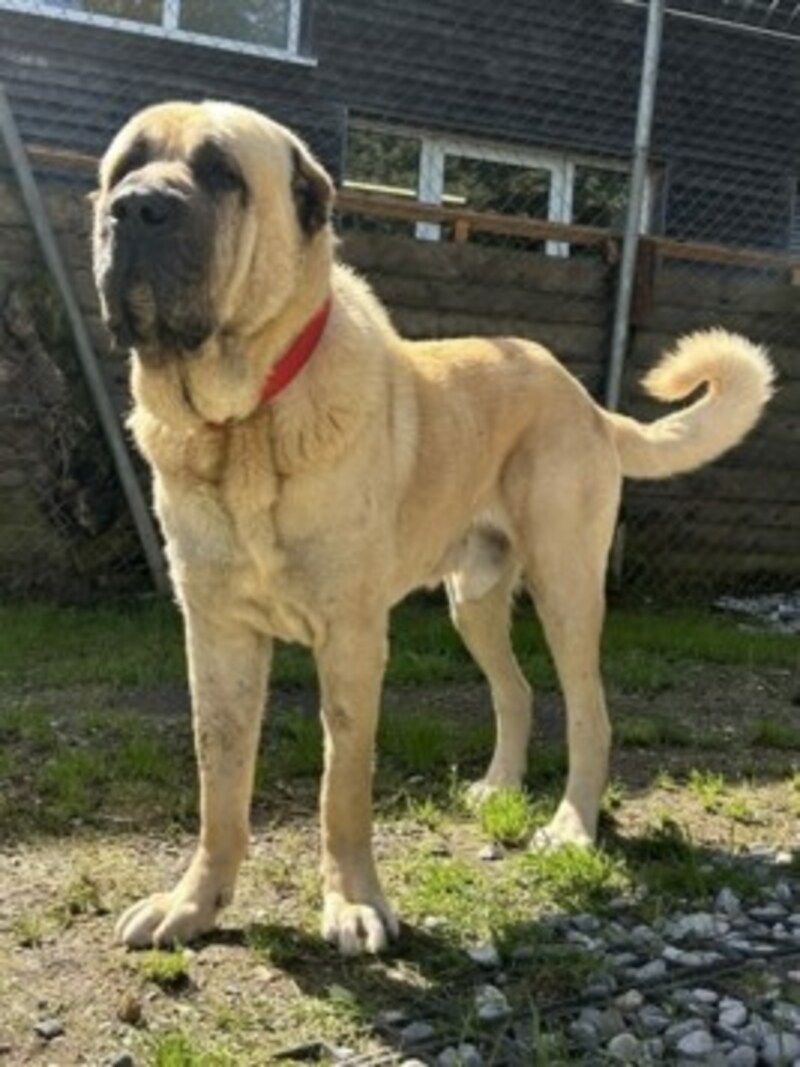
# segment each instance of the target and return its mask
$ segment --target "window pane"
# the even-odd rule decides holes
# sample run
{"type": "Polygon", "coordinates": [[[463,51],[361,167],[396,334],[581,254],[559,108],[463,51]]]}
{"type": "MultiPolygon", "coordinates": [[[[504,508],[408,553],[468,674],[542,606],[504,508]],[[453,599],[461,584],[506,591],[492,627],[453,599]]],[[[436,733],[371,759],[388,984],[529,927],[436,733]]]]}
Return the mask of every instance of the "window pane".
{"type": "Polygon", "coordinates": [[[550,174],[545,170],[536,170],[517,165],[448,155],[445,165],[445,195],[457,197],[464,201],[464,206],[477,211],[487,211],[544,218],[548,217],[550,174]]]}
{"type": "Polygon", "coordinates": [[[384,192],[403,193],[416,197],[420,149],[420,141],[414,138],[393,134],[355,128],[351,128],[348,133],[346,178],[349,183],[360,183],[382,187],[384,192]]]}
{"type": "Polygon", "coordinates": [[[78,11],[158,25],[162,23],[162,0],[47,0],[49,6],[71,11],[78,11]]]}
{"type": "Polygon", "coordinates": [[[620,230],[624,228],[629,179],[628,173],[578,165],[575,171],[575,177],[573,207],[573,219],[576,224],[592,225],[620,230]]]}
{"type": "Polygon", "coordinates": [[[223,3],[218,0],[181,0],[180,11],[180,29],[212,36],[281,48],[287,48],[289,39],[290,0],[227,0],[223,3]]]}

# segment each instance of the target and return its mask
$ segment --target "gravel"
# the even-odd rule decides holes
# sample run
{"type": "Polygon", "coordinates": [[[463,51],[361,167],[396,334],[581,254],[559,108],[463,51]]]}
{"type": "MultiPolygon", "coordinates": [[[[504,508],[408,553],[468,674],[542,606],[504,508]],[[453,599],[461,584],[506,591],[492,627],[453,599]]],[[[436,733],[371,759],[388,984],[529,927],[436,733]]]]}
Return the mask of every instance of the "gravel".
{"type": "MultiPolygon", "coordinates": [[[[497,947],[490,941],[467,950],[473,965],[473,1025],[457,1039],[440,1040],[430,1021],[413,1021],[413,1012],[385,1010],[378,1021],[396,1024],[400,1047],[424,1055],[424,1062],[435,1067],[479,1067],[495,1061],[500,1049],[502,1063],[547,1062],[548,1047],[534,1048],[552,1030],[574,1063],[660,1065],[726,1067],[800,1067],[800,885],[783,876],[775,885],[764,880],[757,900],[745,901],[730,888],[720,890],[707,910],[683,910],[645,924],[632,906],[613,908],[611,916],[550,912],[541,923],[551,942],[582,946],[597,963],[574,1005],[549,1020],[547,1003],[537,1005],[538,1017],[532,1021],[525,976],[536,963],[537,954],[531,945],[508,946],[504,971],[497,947]],[[480,980],[487,970],[495,970],[494,985],[480,980]]],[[[773,868],[775,854],[762,853],[751,862],[773,868]]]]}

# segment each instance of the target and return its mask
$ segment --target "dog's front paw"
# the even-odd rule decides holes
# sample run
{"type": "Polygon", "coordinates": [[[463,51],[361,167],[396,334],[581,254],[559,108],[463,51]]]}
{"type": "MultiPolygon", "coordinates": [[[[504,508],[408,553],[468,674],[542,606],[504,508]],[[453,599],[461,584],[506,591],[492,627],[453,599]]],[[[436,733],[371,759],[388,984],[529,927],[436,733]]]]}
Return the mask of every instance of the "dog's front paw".
{"type": "Polygon", "coordinates": [[[530,844],[532,850],[552,849],[564,846],[589,847],[593,846],[595,841],[595,827],[589,820],[582,818],[578,811],[569,804],[562,804],[551,821],[545,826],[535,832],[530,844]]]}
{"type": "Polygon", "coordinates": [[[382,897],[362,902],[348,901],[340,893],[328,892],[325,897],[322,924],[323,938],[337,946],[343,955],[352,956],[363,952],[378,953],[387,949],[390,939],[398,937],[399,923],[394,914],[382,897]]]}
{"type": "Polygon", "coordinates": [[[521,790],[521,782],[519,778],[510,776],[494,777],[487,774],[486,777],[470,784],[466,789],[464,795],[465,802],[470,810],[477,811],[492,797],[500,793],[521,790]]]}
{"type": "Polygon", "coordinates": [[[195,861],[172,892],[154,894],[135,903],[122,914],[115,927],[115,939],[130,948],[163,947],[179,944],[186,944],[213,929],[218,911],[230,900],[233,891],[224,888],[223,880],[214,876],[206,863],[195,861]]]}

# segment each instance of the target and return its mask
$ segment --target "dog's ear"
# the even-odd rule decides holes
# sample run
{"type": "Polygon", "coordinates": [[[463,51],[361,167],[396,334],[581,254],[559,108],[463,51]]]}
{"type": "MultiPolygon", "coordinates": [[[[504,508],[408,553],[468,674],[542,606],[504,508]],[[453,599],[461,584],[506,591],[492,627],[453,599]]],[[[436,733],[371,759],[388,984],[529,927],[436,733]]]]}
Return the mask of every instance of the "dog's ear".
{"type": "Polygon", "coordinates": [[[292,145],[292,193],[300,227],[309,238],[315,235],[329,220],[332,208],[334,190],[332,181],[323,168],[307,153],[297,146],[292,145]]]}

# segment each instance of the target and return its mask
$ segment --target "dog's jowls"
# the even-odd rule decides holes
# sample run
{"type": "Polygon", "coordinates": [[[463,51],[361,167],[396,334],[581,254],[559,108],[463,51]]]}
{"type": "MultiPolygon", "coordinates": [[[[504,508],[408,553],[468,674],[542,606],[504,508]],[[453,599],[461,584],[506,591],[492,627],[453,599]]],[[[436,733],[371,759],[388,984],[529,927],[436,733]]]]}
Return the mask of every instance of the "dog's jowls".
{"type": "Polygon", "coordinates": [[[329,219],[333,192],[324,170],[289,130],[243,107],[208,103],[158,105],[135,116],[116,137],[102,162],[95,206],[95,273],[106,320],[122,346],[131,348],[132,431],[153,472],[156,507],[185,624],[201,799],[200,838],[194,858],[176,887],[133,904],[117,924],[119,938],[131,946],[189,941],[213,926],[217,913],[230,899],[247,846],[253,773],[274,638],[310,645],[318,665],[325,739],[322,815],[323,933],[346,953],[381,950],[398,925],[381,889],[370,846],[373,755],[390,608],[413,588],[444,580],[455,626],[489,680],[498,729],[494,756],[474,796],[522,782],[530,728],[532,696],[512,653],[508,626],[513,589],[522,581],[534,598],[564,691],[568,717],[569,771],[564,798],[536,844],[592,843],[607,772],[610,734],[598,664],[605,572],[623,477],[660,478],[699,467],[735,445],[754,425],[771,392],[771,367],[762,350],[719,329],[685,338],[644,384],[657,399],[675,401],[706,385],[697,402],[650,425],[603,411],[545,348],[522,339],[402,340],[366,284],[336,261],[329,219]],[[281,393],[262,404],[264,380],[330,298],[330,315],[310,360],[281,393]]]}

